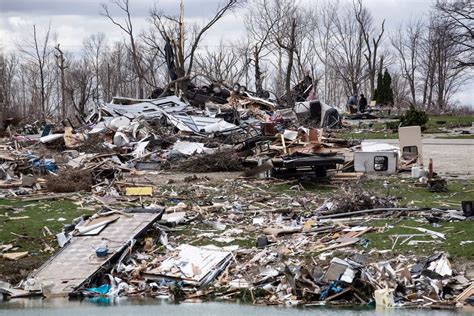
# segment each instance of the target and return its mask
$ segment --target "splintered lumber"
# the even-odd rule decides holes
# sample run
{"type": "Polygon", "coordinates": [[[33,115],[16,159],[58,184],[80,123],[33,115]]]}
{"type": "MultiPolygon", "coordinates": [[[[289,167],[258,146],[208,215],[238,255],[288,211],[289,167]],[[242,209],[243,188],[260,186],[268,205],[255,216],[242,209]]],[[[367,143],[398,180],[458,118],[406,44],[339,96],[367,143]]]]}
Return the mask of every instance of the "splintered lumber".
{"type": "Polygon", "coordinates": [[[6,189],[20,187],[22,186],[22,182],[20,181],[12,182],[4,181],[0,181],[0,189],[6,189]]]}
{"type": "Polygon", "coordinates": [[[325,299],[324,301],[330,301],[350,291],[351,291],[353,290],[349,287],[345,289],[340,292],[330,296],[325,299]]]}
{"type": "Polygon", "coordinates": [[[25,257],[29,254],[28,253],[27,251],[23,252],[7,253],[2,254],[2,257],[9,260],[16,261],[25,257]]]}
{"type": "Polygon", "coordinates": [[[419,227],[403,226],[401,227],[407,228],[414,229],[424,233],[427,234],[431,235],[434,238],[440,238],[446,240],[446,238],[445,234],[431,230],[419,227]]]}
{"type": "Polygon", "coordinates": [[[328,219],[342,217],[351,217],[349,216],[364,214],[369,213],[384,212],[405,211],[419,211],[424,209],[418,208],[377,208],[375,209],[370,209],[358,211],[350,212],[339,213],[321,216],[318,217],[318,220],[324,219],[328,219]]]}
{"type": "Polygon", "coordinates": [[[286,234],[298,233],[302,231],[302,228],[300,227],[285,227],[281,228],[265,228],[263,231],[264,234],[278,236],[286,234]]]}
{"type": "Polygon", "coordinates": [[[463,302],[465,300],[469,297],[473,295],[474,295],[474,284],[472,284],[467,288],[460,294],[455,298],[455,301],[459,302],[463,302]]]}
{"type": "Polygon", "coordinates": [[[355,179],[360,178],[363,174],[359,172],[344,172],[342,173],[336,173],[331,176],[334,178],[346,178],[355,179]]]}
{"type": "Polygon", "coordinates": [[[348,246],[355,244],[359,242],[359,240],[358,238],[354,238],[353,240],[347,242],[335,244],[318,250],[318,251],[322,251],[320,252],[331,250],[348,246]]]}
{"type": "Polygon", "coordinates": [[[354,172],[349,172],[347,173],[338,173],[331,175],[330,181],[333,183],[337,183],[347,181],[352,181],[359,180],[362,176],[364,174],[360,173],[354,172]]]}
{"type": "Polygon", "coordinates": [[[285,139],[283,134],[279,135],[281,136],[281,139],[284,153],[287,154],[287,149],[285,139]]]}

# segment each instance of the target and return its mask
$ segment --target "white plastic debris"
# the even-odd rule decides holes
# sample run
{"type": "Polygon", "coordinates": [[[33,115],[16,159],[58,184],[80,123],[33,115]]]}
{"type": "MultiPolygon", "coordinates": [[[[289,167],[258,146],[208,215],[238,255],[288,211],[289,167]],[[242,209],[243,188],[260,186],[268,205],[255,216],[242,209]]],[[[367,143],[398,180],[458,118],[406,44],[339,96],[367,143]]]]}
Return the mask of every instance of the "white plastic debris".
{"type": "Polygon", "coordinates": [[[386,288],[384,289],[375,290],[374,292],[374,296],[375,300],[377,306],[388,307],[393,307],[395,303],[394,300],[393,294],[394,290],[393,289],[386,288]]]}

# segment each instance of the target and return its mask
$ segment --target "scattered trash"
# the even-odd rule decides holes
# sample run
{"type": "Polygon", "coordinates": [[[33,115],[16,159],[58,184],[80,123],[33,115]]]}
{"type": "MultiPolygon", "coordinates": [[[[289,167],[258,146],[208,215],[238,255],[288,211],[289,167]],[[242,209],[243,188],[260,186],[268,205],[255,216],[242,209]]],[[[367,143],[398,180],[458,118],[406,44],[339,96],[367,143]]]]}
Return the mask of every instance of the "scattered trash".
{"type": "MultiPolygon", "coordinates": [[[[292,109],[281,108],[278,102],[258,97],[240,87],[236,91],[210,86],[191,88],[186,98],[167,96],[154,99],[113,98],[110,103],[102,105],[77,127],[48,124],[40,137],[11,137],[0,149],[0,186],[2,196],[33,202],[73,197],[79,208],[94,210],[95,214],[68,221],[66,215],[48,216],[52,223],[64,225],[60,234],[43,227],[42,234],[56,239],[60,250],[16,287],[1,283],[0,292],[11,298],[31,295],[86,297],[93,300],[121,296],[169,297],[175,300],[208,298],[237,299],[250,293],[252,303],[291,306],[374,304],[385,308],[427,306],[437,307],[468,303],[474,292],[471,278],[463,275],[452,266],[448,254],[434,251],[429,256],[401,255],[384,258],[398,247],[423,247],[427,250],[447,242],[452,233],[445,222],[468,220],[472,215],[472,201],[463,201],[461,207],[447,209],[400,207],[400,199],[389,193],[396,190],[388,180],[382,185],[387,194],[376,194],[360,186],[361,179],[379,174],[387,177],[406,170],[412,177],[405,178],[433,192],[447,192],[447,180],[435,174],[432,160],[426,171],[423,165],[420,126],[399,128],[400,146],[332,138],[331,131],[345,124],[337,110],[321,102],[300,97],[292,109]],[[404,227],[408,232],[389,234],[385,249],[375,249],[373,234],[389,231],[398,220],[417,213],[419,221],[404,227]],[[305,191],[304,182],[338,189],[337,194],[326,196],[305,191]],[[372,226],[371,219],[394,220],[383,227],[372,226]],[[279,193],[277,184],[290,188],[279,193]],[[185,184],[181,187],[174,186],[177,181],[185,184]]],[[[35,255],[11,244],[1,244],[2,258],[14,261],[35,255]]],[[[3,217],[19,223],[31,218],[9,208],[3,217]]],[[[300,82],[295,88],[303,95],[310,93],[313,80],[300,82]]],[[[51,241],[41,243],[42,253],[53,253],[56,247],[51,241]]],[[[367,114],[354,114],[352,118],[374,116],[367,114]]],[[[471,240],[455,242],[466,246],[471,240]]]]}

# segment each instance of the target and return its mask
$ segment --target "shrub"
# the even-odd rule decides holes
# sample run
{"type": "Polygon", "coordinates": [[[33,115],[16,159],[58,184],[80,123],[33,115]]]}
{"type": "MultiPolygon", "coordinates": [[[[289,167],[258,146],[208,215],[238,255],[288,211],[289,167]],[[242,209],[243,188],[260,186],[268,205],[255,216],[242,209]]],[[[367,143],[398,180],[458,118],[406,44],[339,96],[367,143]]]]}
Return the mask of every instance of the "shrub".
{"type": "Polygon", "coordinates": [[[415,109],[412,105],[409,110],[406,111],[406,112],[400,119],[401,126],[418,126],[422,127],[427,123],[429,119],[428,115],[424,111],[415,109]]]}
{"type": "Polygon", "coordinates": [[[399,124],[400,126],[400,121],[398,120],[394,121],[392,121],[386,122],[386,128],[392,130],[398,130],[399,124]]]}

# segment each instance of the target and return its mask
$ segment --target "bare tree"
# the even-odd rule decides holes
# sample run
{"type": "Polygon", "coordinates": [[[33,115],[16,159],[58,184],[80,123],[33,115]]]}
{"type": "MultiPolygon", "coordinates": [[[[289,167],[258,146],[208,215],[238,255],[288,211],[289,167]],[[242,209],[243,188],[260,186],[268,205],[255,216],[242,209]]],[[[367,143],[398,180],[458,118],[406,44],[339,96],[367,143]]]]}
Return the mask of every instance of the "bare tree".
{"type": "Polygon", "coordinates": [[[427,29],[423,38],[422,53],[420,57],[420,76],[423,94],[422,105],[428,108],[435,108],[442,110],[446,108],[453,94],[465,84],[466,80],[466,67],[460,67],[458,56],[464,51],[464,47],[457,41],[456,36],[457,31],[453,22],[449,19],[438,15],[435,11],[431,13],[427,29]]]}
{"type": "Polygon", "coordinates": [[[116,7],[120,9],[125,16],[125,20],[123,23],[119,23],[111,14],[107,5],[102,3],[103,12],[102,14],[108,18],[112,23],[118,27],[128,36],[129,42],[129,48],[131,53],[134,69],[135,72],[138,78],[138,97],[143,99],[144,95],[144,83],[146,82],[146,78],[144,72],[142,61],[142,57],[140,53],[138,45],[136,42],[129,3],[129,0],[110,0],[116,7]]]}
{"type": "Polygon", "coordinates": [[[416,87],[417,78],[416,78],[419,65],[420,52],[421,48],[423,32],[423,23],[419,20],[412,20],[403,26],[400,26],[398,32],[393,35],[391,39],[392,46],[394,48],[401,66],[403,76],[408,84],[410,92],[410,104],[415,106],[417,102],[416,95],[417,85],[416,87]]]}
{"type": "Polygon", "coordinates": [[[52,53],[52,49],[50,45],[50,37],[51,23],[48,27],[43,39],[40,39],[37,33],[36,25],[33,25],[33,31],[32,38],[20,46],[20,51],[26,55],[36,66],[36,70],[38,71],[39,79],[40,99],[40,103],[41,115],[43,119],[47,116],[48,112],[47,97],[48,92],[47,89],[47,74],[46,72],[48,60],[52,53]]]}
{"type": "MultiPolygon", "coordinates": [[[[286,102],[290,107],[294,103],[291,88],[293,70],[295,65],[298,66],[297,62],[298,48],[304,33],[303,28],[304,22],[302,13],[298,6],[294,1],[286,0],[263,0],[256,2],[255,6],[250,9],[254,11],[254,16],[253,20],[247,23],[258,23],[254,28],[251,24],[248,28],[254,40],[256,39],[257,44],[253,62],[258,61],[258,67],[260,67],[260,54],[264,48],[268,48],[273,54],[273,58],[268,60],[276,69],[276,83],[274,91],[277,96],[283,95],[286,102]],[[285,71],[283,66],[283,62],[286,62],[285,71]]],[[[256,81],[259,82],[261,73],[256,71],[256,81]]]]}
{"type": "Polygon", "coordinates": [[[278,20],[276,19],[271,19],[267,18],[267,14],[262,14],[262,12],[268,12],[268,0],[261,1],[255,1],[246,16],[245,23],[248,35],[252,48],[252,57],[251,62],[253,62],[254,70],[255,91],[260,97],[264,91],[263,86],[264,74],[262,70],[262,61],[270,54],[270,50],[268,49],[274,27],[278,20]]]}
{"type": "Polygon", "coordinates": [[[179,90],[185,92],[187,89],[187,84],[190,79],[194,64],[195,53],[202,38],[207,31],[223,17],[225,13],[238,6],[239,0],[226,0],[211,19],[200,29],[196,29],[190,42],[186,43],[185,38],[184,6],[182,0],[180,6],[180,14],[178,18],[170,17],[161,12],[156,8],[152,10],[151,17],[152,22],[156,29],[163,39],[166,44],[165,49],[165,54],[168,61],[168,66],[170,69],[170,77],[172,81],[176,81],[179,85],[179,90]]]}
{"type": "Polygon", "coordinates": [[[0,104],[0,129],[4,128],[4,121],[3,115],[5,115],[7,104],[6,97],[7,99],[7,90],[9,86],[7,83],[7,77],[5,67],[5,58],[3,54],[3,50],[0,50],[0,104]]]}
{"type": "Polygon", "coordinates": [[[453,92],[457,91],[462,86],[462,82],[465,80],[464,75],[465,71],[464,67],[460,67],[459,64],[458,57],[463,50],[463,48],[456,39],[456,30],[451,20],[437,18],[434,24],[434,44],[435,78],[435,84],[436,104],[439,109],[445,109],[453,92]]]}
{"type": "Polygon", "coordinates": [[[86,107],[89,100],[92,95],[93,89],[93,83],[94,73],[91,68],[91,65],[85,57],[80,60],[72,63],[68,72],[67,81],[68,91],[71,103],[76,111],[79,115],[83,115],[87,114],[86,107]]]}
{"type": "Polygon", "coordinates": [[[96,33],[98,34],[93,34],[87,39],[83,41],[84,48],[83,53],[87,59],[89,63],[93,64],[94,82],[95,83],[93,97],[97,103],[101,99],[100,94],[100,84],[101,80],[100,75],[104,51],[107,46],[104,33],[96,33]]]}
{"type": "MultiPolygon", "coordinates": [[[[391,74],[392,82],[392,88],[393,92],[394,104],[397,108],[400,108],[406,104],[407,100],[410,100],[410,97],[411,90],[409,86],[409,82],[402,73],[396,71],[391,74]]],[[[417,105],[410,101],[409,104],[417,105]]]]}
{"type": "Polygon", "coordinates": [[[354,17],[353,9],[349,8],[345,8],[341,13],[334,17],[334,27],[333,40],[330,45],[331,55],[331,66],[342,81],[344,85],[346,94],[354,94],[358,93],[361,83],[365,78],[365,63],[362,61],[366,52],[366,46],[364,40],[363,33],[357,21],[354,17]]]}
{"type": "Polygon", "coordinates": [[[384,33],[384,28],[385,20],[383,20],[381,26],[379,34],[375,36],[371,35],[374,31],[372,26],[373,22],[372,18],[368,10],[362,6],[362,0],[358,0],[357,4],[354,3],[356,14],[356,18],[358,23],[366,46],[366,52],[364,55],[367,62],[367,68],[369,84],[370,94],[370,98],[373,98],[375,89],[375,80],[377,72],[377,61],[378,63],[377,55],[381,40],[384,33]]]}
{"type": "Polygon", "coordinates": [[[275,15],[278,16],[276,25],[273,29],[273,38],[278,47],[286,52],[287,63],[285,75],[285,86],[286,102],[289,107],[294,105],[294,100],[291,89],[291,79],[294,60],[297,49],[297,37],[299,33],[299,28],[302,18],[297,6],[293,1],[284,1],[276,0],[275,10],[276,9],[280,11],[275,15]]]}
{"type": "Polygon", "coordinates": [[[322,2],[317,2],[317,3],[313,10],[310,13],[313,24],[311,35],[308,40],[313,49],[312,50],[319,60],[323,67],[323,73],[322,77],[324,82],[322,99],[327,103],[336,103],[336,99],[332,96],[338,89],[338,84],[335,80],[334,72],[331,68],[331,56],[333,52],[333,47],[331,44],[334,32],[335,23],[338,12],[338,2],[328,1],[322,2]]]}
{"type": "Polygon", "coordinates": [[[440,0],[442,1],[437,1],[436,6],[437,11],[451,23],[453,27],[453,36],[452,40],[459,44],[460,48],[459,55],[457,59],[457,67],[463,67],[467,66],[472,67],[474,66],[474,3],[469,0],[454,1],[440,0]]]}
{"type": "Polygon", "coordinates": [[[18,70],[19,63],[19,59],[16,55],[12,54],[5,56],[0,53],[0,68],[1,72],[0,83],[0,97],[1,99],[0,104],[3,104],[3,108],[0,108],[0,111],[4,110],[4,113],[12,108],[13,106],[15,95],[17,89],[15,89],[15,75],[18,70]]]}
{"type": "Polygon", "coordinates": [[[244,76],[248,67],[248,62],[246,54],[242,54],[242,50],[240,47],[233,45],[226,45],[222,40],[216,49],[206,49],[204,53],[197,54],[196,59],[196,63],[199,69],[199,72],[210,81],[231,84],[235,82],[239,82],[244,76]]]}
{"type": "Polygon", "coordinates": [[[61,94],[61,111],[62,119],[65,119],[67,114],[66,105],[66,97],[65,70],[67,66],[65,62],[64,54],[60,46],[59,42],[55,48],[56,49],[58,53],[56,56],[58,66],[60,73],[60,80],[61,84],[60,88],[61,94]]]}

